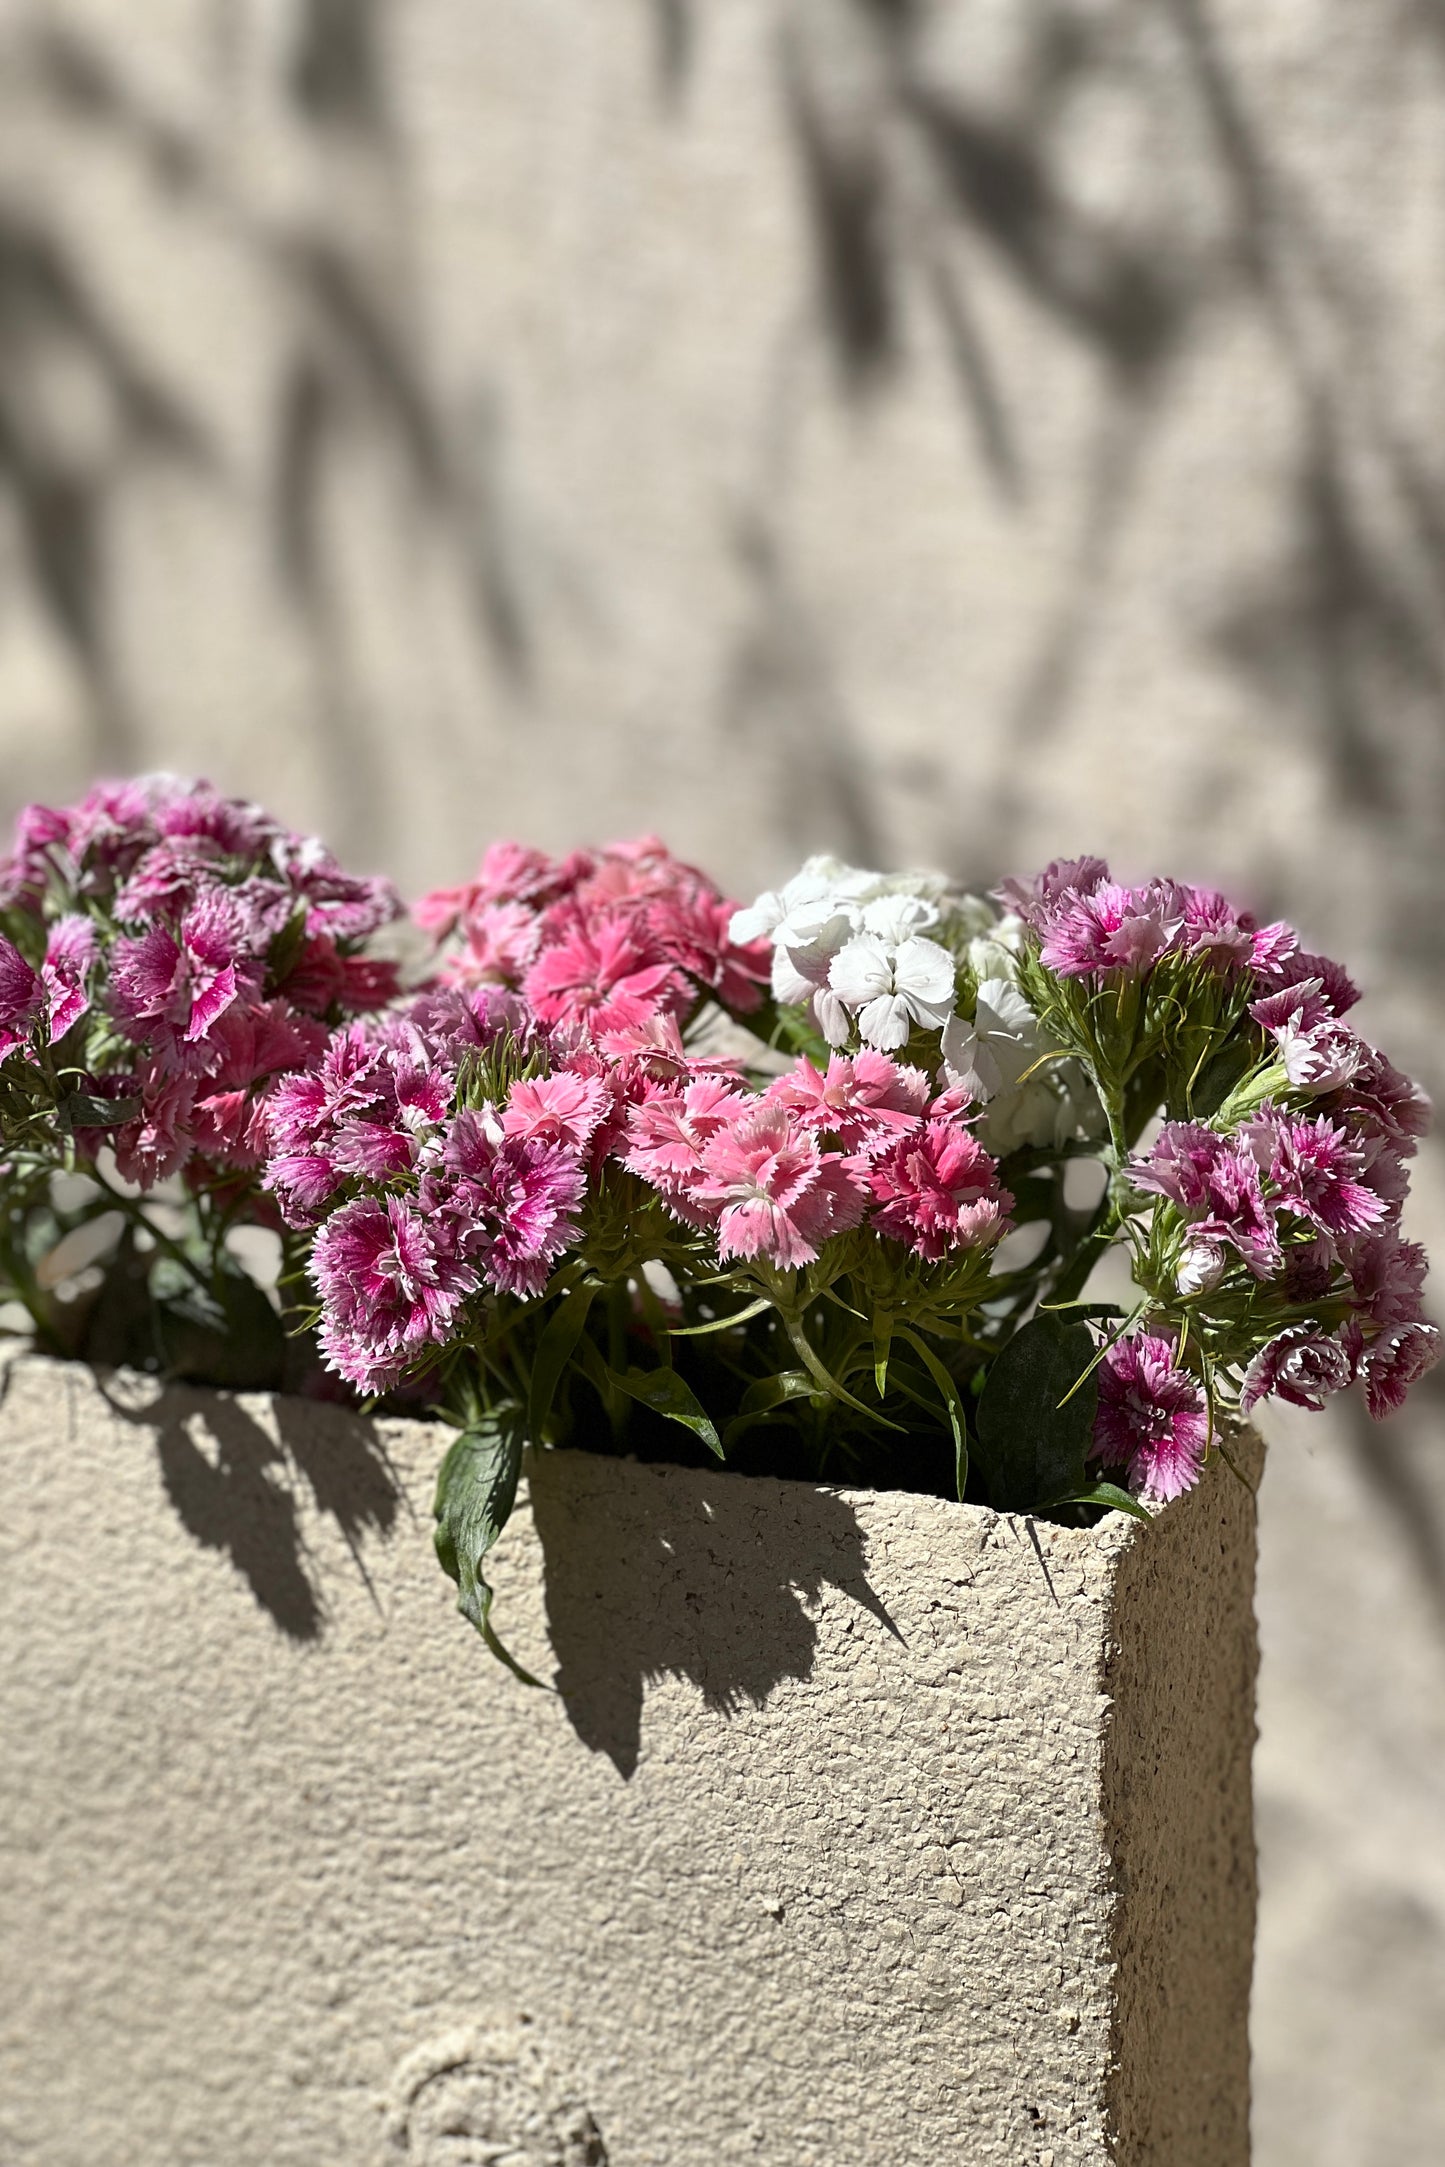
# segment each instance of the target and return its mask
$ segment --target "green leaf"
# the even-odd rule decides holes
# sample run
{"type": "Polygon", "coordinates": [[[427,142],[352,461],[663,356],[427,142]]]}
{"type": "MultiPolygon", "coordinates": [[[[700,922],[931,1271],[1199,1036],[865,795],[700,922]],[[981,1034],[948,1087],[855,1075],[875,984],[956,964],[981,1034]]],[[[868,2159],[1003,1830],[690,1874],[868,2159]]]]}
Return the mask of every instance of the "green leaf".
{"type": "Polygon", "coordinates": [[[740,1403],[740,1413],[746,1415],[768,1411],[790,1400],[819,1394],[819,1387],[805,1371],[783,1371],[756,1381],[745,1392],[740,1403]]]}
{"type": "Polygon", "coordinates": [[[774,1306],[768,1297],[760,1297],[733,1314],[691,1327],[669,1327],[669,1336],[673,1338],[694,1337],[720,1332],[742,1324],[774,1306]]]}
{"type": "Polygon", "coordinates": [[[527,1406],[527,1432],[535,1442],[541,1442],[560,1378],[575,1349],[586,1322],[596,1289],[585,1285],[573,1290],[554,1308],[538,1339],[530,1377],[527,1406]]]}
{"type": "Polygon", "coordinates": [[[156,1257],[148,1277],[154,1309],[154,1344],[163,1369],[175,1376],[234,1390],[274,1389],[281,1382],[287,1354],[283,1322],[265,1293],[231,1254],[222,1251],[208,1287],[197,1283],[174,1258],[162,1253],[156,1257]]]}
{"type": "Polygon", "coordinates": [[[964,1410],[957,1383],[935,1352],[929,1348],[921,1336],[910,1328],[901,1327],[899,1335],[910,1344],[922,1360],[943,1401],[950,1423],[955,1449],[957,1496],[963,1501],[968,1473],[968,1453],[964,1410]]]}
{"type": "Polygon", "coordinates": [[[1169,1109],[1172,1118],[1206,1121],[1215,1115],[1258,1058],[1257,1048],[1250,1042],[1250,1033],[1247,1027],[1244,1033],[1230,1036],[1220,1048],[1207,1059],[1196,1074],[1173,1092],[1169,1109]]]}
{"type": "Polygon", "coordinates": [[[57,1120],[63,1132],[68,1133],[78,1128],[107,1130],[117,1128],[133,1118],[141,1109],[141,1099],[136,1097],[119,1100],[105,1099],[76,1090],[58,1099],[55,1110],[57,1120]]]}
{"type": "Polygon", "coordinates": [[[1090,1486],[1084,1464],[1092,1437],[1097,1398],[1094,1339],[1082,1319],[1067,1320],[1058,1314],[1041,1313],[1024,1326],[993,1360],[978,1407],[975,1426],[976,1450],[988,1476],[990,1503],[998,1510],[1033,1511],[1076,1496],[1090,1486]]]}
{"type": "Polygon", "coordinates": [[[1087,1486],[1075,1495],[1052,1501],[1058,1504],[1100,1505],[1126,1513],[1149,1524],[1153,1517],[1130,1493],[1113,1483],[1102,1481],[1087,1486]]]}
{"type": "Polygon", "coordinates": [[[716,1429],[692,1390],[676,1370],[668,1368],[648,1370],[633,1367],[620,1374],[608,1366],[607,1374],[612,1386],[666,1419],[679,1423],[695,1433],[720,1459],[724,1457],[723,1445],[716,1429]]]}
{"type": "Polygon", "coordinates": [[[875,1386],[881,1403],[886,1395],[888,1364],[893,1328],[893,1316],[887,1309],[881,1308],[873,1314],[872,1331],[874,1347],[874,1370],[875,1386]]]}
{"type": "Polygon", "coordinates": [[[523,1409],[510,1400],[480,1416],[457,1436],[441,1464],[434,1506],[436,1552],[445,1572],[458,1584],[458,1609],[477,1629],[490,1651],[526,1685],[540,1686],[500,1642],[490,1621],[493,1592],[482,1571],[483,1561],[505,1527],[514,1505],[526,1433],[523,1409]]]}
{"type": "Polygon", "coordinates": [[[1010,1193],[1015,1198],[1008,1217],[1017,1226],[1053,1219],[1058,1204],[1059,1184],[1047,1174],[1035,1173],[1021,1177],[1010,1177],[1010,1193]]]}
{"type": "Polygon", "coordinates": [[[271,943],[267,955],[267,990],[273,992],[283,985],[299,961],[305,940],[308,915],[307,908],[303,905],[297,908],[271,943]]]}

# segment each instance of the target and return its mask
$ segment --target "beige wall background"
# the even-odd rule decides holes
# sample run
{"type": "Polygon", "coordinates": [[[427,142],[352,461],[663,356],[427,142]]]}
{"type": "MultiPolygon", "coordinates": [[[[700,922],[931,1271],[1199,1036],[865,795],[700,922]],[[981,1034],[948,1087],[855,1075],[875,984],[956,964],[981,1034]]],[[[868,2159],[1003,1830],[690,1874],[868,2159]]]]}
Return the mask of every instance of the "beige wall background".
{"type": "MultiPolygon", "coordinates": [[[[499,832],[556,845],[654,826],[744,894],[824,845],[875,861],[944,861],[980,883],[1069,849],[1226,884],[1298,921],[1369,981],[1371,1026],[1440,1096],[1445,996],[1445,6],[1429,0],[355,0],[0,0],[0,795],[60,797],[101,772],[171,764],[263,798],[413,890],[459,877],[499,832]]],[[[1264,1900],[1255,2015],[1257,2159],[1270,2167],[1438,2167],[1445,2143],[1445,1467],[1440,1393],[1405,1417],[1282,1422],[1261,1500],[1264,1660],[1258,1766],[1264,1900]]],[[[1423,1158],[1416,1231],[1445,1243],[1445,1180],[1438,1146],[1423,1158]]]]}

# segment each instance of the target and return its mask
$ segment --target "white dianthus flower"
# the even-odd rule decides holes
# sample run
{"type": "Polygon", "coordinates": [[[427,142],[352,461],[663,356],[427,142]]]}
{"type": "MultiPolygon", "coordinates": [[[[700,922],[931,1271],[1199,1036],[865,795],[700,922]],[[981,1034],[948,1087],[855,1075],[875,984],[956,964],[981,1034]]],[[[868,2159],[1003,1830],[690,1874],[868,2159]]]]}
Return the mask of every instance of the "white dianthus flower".
{"type": "MultiPolygon", "coordinates": [[[[859,1034],[866,1043],[885,1052],[904,1046],[914,1024],[940,1031],[954,1010],[955,965],[948,951],[926,937],[910,936],[896,943],[870,932],[852,938],[832,960],[828,984],[846,1011],[856,1011],[859,1034]]],[[[843,1042],[831,1036],[824,1021],[825,1033],[834,1044],[843,1042]]]]}

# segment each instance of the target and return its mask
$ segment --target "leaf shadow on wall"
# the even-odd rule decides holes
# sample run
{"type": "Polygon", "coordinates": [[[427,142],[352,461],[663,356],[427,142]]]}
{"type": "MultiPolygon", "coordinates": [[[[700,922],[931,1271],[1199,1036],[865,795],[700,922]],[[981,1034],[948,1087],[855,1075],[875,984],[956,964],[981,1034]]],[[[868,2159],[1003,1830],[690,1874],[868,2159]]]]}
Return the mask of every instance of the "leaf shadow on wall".
{"type": "Polygon", "coordinates": [[[747,1706],[763,1708],[780,1683],[811,1677],[818,1649],[817,1609],[826,1589],[836,1587],[896,1638],[902,1638],[867,1576],[864,1537],[854,1512],[842,1497],[805,1485],[672,1468],[632,1468],[627,1496],[608,1502],[565,1476],[572,1454],[540,1453],[529,1464],[531,1509],[544,1556],[547,1626],[557,1665],[555,1683],[575,1733],[592,1751],[605,1753],[626,1781],[638,1767],[645,1688],[665,1678],[685,1678],[700,1691],[707,1708],[731,1717],[747,1706]]]}
{"type": "Polygon", "coordinates": [[[151,1435],[168,1499],[185,1529],[201,1547],[223,1553],[279,1629],[292,1641],[313,1642],[324,1634],[327,1610],[318,1577],[309,1564],[297,1486],[306,1484],[316,1510],[334,1519],[368,1592],[372,1590],[361,1547],[367,1536],[386,1536],[394,1525],[402,1492],[371,1425],[344,1408],[277,1398],[269,1403],[275,1434],[241,1398],[177,1385],[160,1389],[131,1375],[102,1381],[111,1413],[151,1435]]]}
{"type": "Polygon", "coordinates": [[[87,766],[108,771],[135,767],[152,743],[146,717],[132,710],[123,624],[130,505],[154,479],[197,481],[239,511],[259,501],[276,582],[312,674],[309,719],[338,826],[355,850],[374,848],[382,825],[385,707],[372,678],[375,595],[353,545],[358,524],[382,518],[402,539],[387,568],[393,581],[434,576],[486,669],[521,697],[538,658],[507,510],[510,414],[487,372],[452,392],[439,383],[429,355],[406,156],[392,77],[393,0],[294,0],[271,39],[223,0],[213,0],[211,46],[223,95],[214,102],[198,75],[192,109],[166,110],[118,34],[35,18],[0,27],[0,129],[45,142],[44,155],[97,172],[90,199],[131,201],[148,241],[233,278],[239,258],[264,304],[236,339],[277,338],[254,479],[251,449],[228,443],[224,406],[169,332],[187,319],[173,302],[150,322],[110,272],[105,240],[63,195],[52,205],[17,158],[18,184],[0,174],[0,551],[13,531],[28,598],[75,681],[87,766]],[[257,196],[234,138],[234,115],[253,109],[314,182],[280,210],[257,196]]]}
{"type": "Polygon", "coordinates": [[[118,672],[107,578],[111,525],[119,496],[136,471],[159,463],[209,474],[215,464],[205,431],[112,322],[70,249],[33,216],[0,203],[0,503],[11,507],[24,572],[51,632],[70,659],[84,694],[92,757],[107,766],[125,765],[134,755],[132,722],[118,672]]]}
{"type": "MultiPolygon", "coordinates": [[[[1119,88],[1123,29],[1107,8],[1087,23],[1067,5],[1031,10],[1005,90],[940,50],[936,12],[914,0],[815,0],[778,13],[776,71],[810,257],[808,286],[787,318],[768,398],[753,494],[733,519],[735,552],[748,598],[721,683],[717,728],[777,781],[767,793],[774,806],[800,808],[798,841],[871,863],[891,853],[885,793],[866,731],[855,718],[835,621],[813,603],[808,568],[793,551],[790,481],[818,404],[817,354],[861,429],[916,366],[919,349],[936,344],[945,358],[965,434],[992,495],[1011,517],[1025,516],[1041,481],[1038,420],[998,334],[999,296],[1088,357],[1108,391],[1092,461],[1076,574],[1041,633],[1013,727],[1017,737],[1044,736],[1077,677],[1155,416],[1211,283],[1209,268],[1170,210],[1142,191],[1136,214],[1120,222],[1084,199],[1069,171],[1069,129],[1080,100],[1119,88]]],[[[925,752],[890,764],[885,784],[916,801],[936,795],[940,764],[925,752]]]]}

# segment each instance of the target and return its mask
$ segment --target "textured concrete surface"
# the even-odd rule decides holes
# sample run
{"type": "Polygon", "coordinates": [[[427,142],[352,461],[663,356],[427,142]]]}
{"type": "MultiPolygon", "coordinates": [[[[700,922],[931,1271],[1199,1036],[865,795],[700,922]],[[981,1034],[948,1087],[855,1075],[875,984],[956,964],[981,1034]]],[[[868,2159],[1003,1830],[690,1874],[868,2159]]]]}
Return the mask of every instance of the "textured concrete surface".
{"type": "MultiPolygon", "coordinates": [[[[0,0],[0,798],[66,794],[101,769],[161,761],[263,796],[414,887],[461,877],[497,832],[558,845],[653,825],[741,889],[771,883],[809,848],[951,865],[976,882],[1080,849],[1237,887],[1349,962],[1373,990],[1362,1024],[1445,1094],[1445,280],[1445,14],[1425,0],[405,0],[0,0]]],[[[1445,1398],[1376,1431],[1354,1414],[1281,1425],[1261,1497],[1261,1921],[1254,2015],[1259,2167],[1438,2167],[1445,2154],[1445,1398]]],[[[1424,1157],[1417,1233],[1445,1245],[1445,1154],[1424,1157]]]]}
{"type": "Polygon", "coordinates": [[[531,1694],[493,1665],[453,1611],[424,1527],[438,1432],[293,1404],[185,1393],[29,1359],[13,1368],[0,1421],[0,1636],[8,1654],[0,1687],[0,2156],[12,2167],[317,2167],[324,2161],[516,2162],[516,2167],[842,2167],[1096,2167],[1243,2167],[1248,2155],[1247,2003],[1252,1929],[1253,1499],[1223,1471],[1148,1531],[1117,1515],[1078,1533],[926,1500],[544,1455],[497,1559],[502,1623],[521,1658],[558,1684],[531,1694]]]}

